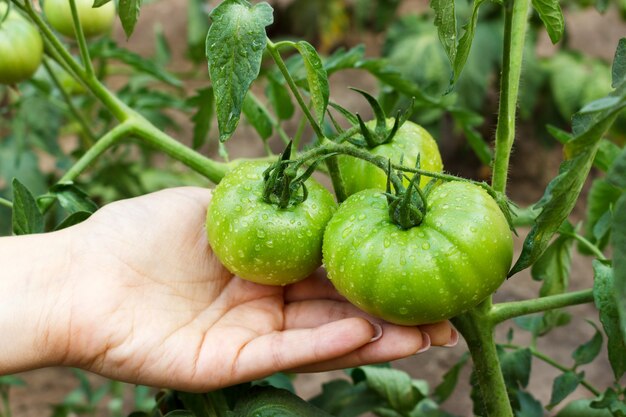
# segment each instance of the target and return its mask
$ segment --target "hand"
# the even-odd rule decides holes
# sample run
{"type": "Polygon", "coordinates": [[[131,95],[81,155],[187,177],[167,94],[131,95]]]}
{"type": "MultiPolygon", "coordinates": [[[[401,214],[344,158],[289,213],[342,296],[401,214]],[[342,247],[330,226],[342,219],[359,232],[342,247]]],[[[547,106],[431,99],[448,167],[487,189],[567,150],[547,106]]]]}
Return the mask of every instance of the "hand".
{"type": "Polygon", "coordinates": [[[403,327],[381,322],[361,312],[340,297],[321,273],[288,287],[269,287],[248,282],[233,276],[220,263],[210,250],[204,228],[206,210],[212,192],[201,188],[178,188],[114,203],[102,208],[87,221],[66,231],[71,240],[72,271],[59,287],[54,314],[48,322],[54,328],[55,361],[59,364],[80,367],[117,380],[191,391],[206,391],[269,375],[278,371],[319,371],[393,360],[413,354],[427,346],[448,344],[459,337],[447,322],[417,328],[403,327]]]}

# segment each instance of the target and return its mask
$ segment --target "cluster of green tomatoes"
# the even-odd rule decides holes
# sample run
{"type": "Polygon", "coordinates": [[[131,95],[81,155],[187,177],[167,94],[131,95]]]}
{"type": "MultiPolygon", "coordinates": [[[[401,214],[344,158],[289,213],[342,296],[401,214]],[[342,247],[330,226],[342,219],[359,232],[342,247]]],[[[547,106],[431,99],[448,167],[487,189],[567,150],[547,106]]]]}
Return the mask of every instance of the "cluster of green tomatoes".
{"type": "MultiPolygon", "coordinates": [[[[408,188],[402,196],[392,196],[389,192],[388,173],[369,161],[346,155],[338,155],[339,170],[349,197],[338,206],[332,194],[311,177],[303,181],[297,198],[288,204],[275,192],[282,181],[277,164],[256,161],[243,163],[230,171],[215,189],[208,210],[206,223],[209,242],[215,254],[232,273],[244,279],[267,285],[287,285],[306,278],[323,263],[329,278],[339,293],[356,306],[374,316],[402,325],[415,325],[434,322],[453,317],[478,304],[501,285],[511,265],[513,248],[511,232],[506,218],[493,198],[481,186],[465,181],[431,181],[423,175],[418,183],[404,175],[402,182],[408,188]],[[405,195],[412,190],[421,197],[401,210],[399,202],[412,200],[405,195]],[[403,217],[412,221],[402,222],[403,217]]],[[[422,170],[441,172],[443,167],[436,141],[421,127],[407,120],[388,142],[369,148],[370,154],[411,166],[419,159],[422,170]]]]}
{"type": "MultiPolygon", "coordinates": [[[[44,43],[37,27],[17,10],[16,6],[9,7],[8,0],[0,0],[0,84],[12,85],[26,80],[32,77],[41,64],[44,50],[44,43]]],[[[114,2],[110,1],[98,8],[92,8],[93,0],[76,0],[76,7],[84,34],[88,38],[99,36],[110,31],[116,14],[114,2]]],[[[49,25],[64,36],[71,38],[75,37],[72,15],[69,0],[44,0],[43,7],[43,12],[49,25]]]]}

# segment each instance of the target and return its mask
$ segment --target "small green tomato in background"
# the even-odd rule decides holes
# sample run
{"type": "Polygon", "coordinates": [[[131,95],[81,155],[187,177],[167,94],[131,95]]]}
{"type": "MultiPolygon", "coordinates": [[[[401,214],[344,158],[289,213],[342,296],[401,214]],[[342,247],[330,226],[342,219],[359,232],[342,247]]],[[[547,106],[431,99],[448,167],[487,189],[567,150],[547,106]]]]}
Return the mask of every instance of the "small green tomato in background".
{"type": "MultiPolygon", "coordinates": [[[[419,153],[421,168],[428,171],[441,172],[443,168],[442,159],[436,141],[424,128],[410,121],[406,121],[398,130],[390,142],[368,149],[372,154],[391,159],[392,163],[400,163],[401,159],[404,165],[411,168],[415,167],[417,157],[419,153]]],[[[386,173],[375,165],[363,160],[343,155],[338,157],[341,174],[348,195],[367,189],[375,188],[381,190],[385,190],[387,181],[386,173]]],[[[424,176],[419,184],[424,187],[430,179],[424,176]]],[[[394,119],[387,119],[387,128],[391,129],[394,123],[394,119]]],[[[366,124],[371,130],[375,129],[375,121],[371,121],[366,124]]],[[[408,185],[407,179],[404,185],[408,185]]]]}
{"type": "Polygon", "coordinates": [[[400,325],[416,325],[435,322],[451,318],[476,305],[498,288],[504,280],[511,265],[513,249],[512,237],[506,220],[495,201],[479,186],[462,182],[448,182],[435,187],[428,196],[428,207],[422,222],[417,226],[403,230],[390,219],[385,195],[377,190],[365,190],[349,197],[340,207],[327,226],[323,246],[324,263],[330,278],[337,290],[351,302],[370,314],[400,325]]]}
{"type": "Polygon", "coordinates": [[[209,242],[215,254],[228,270],[239,277],[258,283],[270,285],[286,285],[305,278],[321,265],[322,247],[322,240],[325,227],[335,211],[336,204],[331,193],[312,179],[307,179],[308,198],[302,203],[282,209],[276,205],[265,202],[263,198],[264,184],[263,173],[269,167],[269,163],[257,162],[247,162],[240,165],[227,174],[215,189],[207,214],[206,225],[209,242]]]}
{"type": "Polygon", "coordinates": [[[36,27],[18,12],[14,9],[11,10],[4,20],[7,10],[7,4],[0,1],[0,84],[14,84],[29,79],[35,72],[42,62],[43,54],[43,41],[36,27]]]}
{"type": "MultiPolygon", "coordinates": [[[[111,1],[97,8],[93,8],[94,0],[75,0],[80,22],[86,38],[97,37],[107,33],[111,30],[116,14],[114,1],[111,1]]],[[[69,0],[44,0],[43,10],[46,17],[51,26],[60,33],[68,37],[75,38],[71,8],[69,0]]]]}

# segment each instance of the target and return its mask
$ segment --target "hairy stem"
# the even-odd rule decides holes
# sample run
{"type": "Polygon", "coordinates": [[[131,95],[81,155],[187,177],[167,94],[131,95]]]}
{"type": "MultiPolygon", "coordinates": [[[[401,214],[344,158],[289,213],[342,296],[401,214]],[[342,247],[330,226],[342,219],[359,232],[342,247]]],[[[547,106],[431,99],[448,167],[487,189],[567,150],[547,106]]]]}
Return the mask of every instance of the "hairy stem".
{"type": "Polygon", "coordinates": [[[465,339],[469,348],[482,398],[484,407],[487,413],[486,417],[513,417],[513,413],[507,393],[505,382],[501,371],[494,338],[495,323],[490,318],[490,305],[484,303],[470,311],[454,318],[452,322],[465,339]]]}
{"type": "Polygon", "coordinates": [[[497,324],[512,318],[558,308],[593,302],[593,293],[592,289],[580,291],[548,296],[535,299],[521,301],[501,303],[494,305],[491,314],[491,319],[497,324]]]}
{"type": "Polygon", "coordinates": [[[522,65],[524,46],[527,27],[527,23],[530,0],[506,0],[505,5],[505,16],[503,65],[501,78],[500,95],[500,103],[496,133],[496,141],[493,170],[492,186],[496,191],[504,193],[506,189],[510,156],[515,137],[516,119],[516,109],[522,65]]]}

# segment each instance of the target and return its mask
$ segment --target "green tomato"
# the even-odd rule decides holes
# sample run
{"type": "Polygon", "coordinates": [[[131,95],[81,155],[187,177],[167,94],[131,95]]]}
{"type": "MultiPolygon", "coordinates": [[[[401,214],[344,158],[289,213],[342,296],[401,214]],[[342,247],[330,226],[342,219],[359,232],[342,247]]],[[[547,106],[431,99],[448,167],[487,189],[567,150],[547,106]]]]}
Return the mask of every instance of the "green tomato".
{"type": "MultiPolygon", "coordinates": [[[[422,127],[410,121],[406,121],[399,129],[390,142],[375,147],[369,150],[372,154],[391,159],[392,163],[400,163],[402,158],[403,165],[414,168],[419,153],[421,168],[430,171],[441,172],[443,168],[441,156],[436,142],[430,134],[422,127]]],[[[347,194],[351,195],[362,190],[374,188],[381,190],[386,190],[387,177],[384,171],[368,162],[357,158],[342,155],[338,157],[340,170],[347,194]]],[[[423,188],[431,178],[423,176],[420,183],[423,188]]],[[[387,119],[388,128],[393,127],[393,119],[387,119]]],[[[367,122],[368,127],[373,130],[376,125],[372,122],[367,122]]],[[[407,180],[404,185],[409,185],[407,180]]]]}
{"type": "Polygon", "coordinates": [[[511,265],[513,249],[512,237],[506,220],[495,201],[480,187],[469,183],[449,182],[436,187],[428,196],[428,208],[421,225],[404,231],[390,220],[386,198],[379,190],[365,190],[351,196],[343,203],[326,228],[323,247],[324,263],[330,279],[338,291],[351,302],[366,312],[396,324],[413,325],[436,322],[453,317],[474,306],[496,290],[504,280],[511,265]]]}
{"type": "Polygon", "coordinates": [[[263,175],[269,164],[260,162],[247,162],[238,166],[226,175],[215,189],[207,214],[206,226],[209,242],[215,254],[228,270],[240,277],[258,283],[270,285],[286,285],[305,278],[321,265],[322,249],[322,239],[325,227],[335,211],[336,204],[331,193],[312,179],[307,180],[308,198],[300,204],[283,209],[273,204],[266,203],[263,199],[264,182],[263,175]]]}
{"type": "Polygon", "coordinates": [[[580,400],[575,400],[566,405],[562,410],[557,413],[556,417],[612,417],[612,413],[606,409],[599,409],[591,408],[590,403],[594,400],[586,399],[578,399],[580,400]]]}
{"type": "MultiPolygon", "coordinates": [[[[35,72],[41,63],[43,56],[43,41],[36,27],[23,17],[13,8],[4,21],[0,22],[0,84],[14,84],[30,78],[35,72]]],[[[0,20],[5,16],[7,5],[3,1],[0,5],[0,20]]]]}
{"type": "MultiPolygon", "coordinates": [[[[114,1],[111,1],[97,8],[93,8],[93,0],[76,0],[76,5],[80,22],[83,29],[84,34],[86,38],[96,37],[108,33],[112,27],[116,14],[114,1]]],[[[46,17],[51,26],[60,33],[68,37],[75,38],[72,14],[69,0],[44,0],[43,10],[46,17]]]]}

